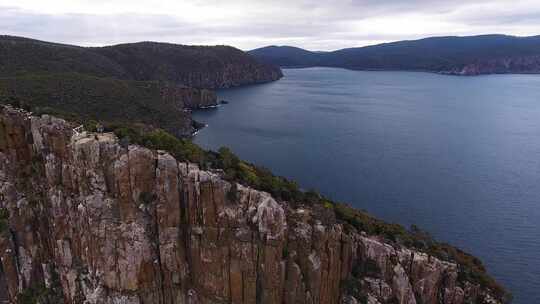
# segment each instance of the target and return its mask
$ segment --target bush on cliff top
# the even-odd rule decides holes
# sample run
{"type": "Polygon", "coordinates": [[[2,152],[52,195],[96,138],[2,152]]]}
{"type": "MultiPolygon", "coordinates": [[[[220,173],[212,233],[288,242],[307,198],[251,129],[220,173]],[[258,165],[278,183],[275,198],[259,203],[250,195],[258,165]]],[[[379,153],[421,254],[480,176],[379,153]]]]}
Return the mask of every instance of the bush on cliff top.
{"type": "Polygon", "coordinates": [[[144,128],[136,128],[132,126],[120,126],[113,129],[114,133],[120,138],[121,142],[126,142],[142,145],[154,149],[167,151],[179,160],[183,161],[187,161],[198,164],[204,169],[210,168],[223,170],[225,179],[232,182],[238,182],[245,185],[268,192],[273,195],[276,199],[301,202],[318,203],[320,199],[318,194],[314,196],[313,192],[309,192],[305,193],[300,190],[297,184],[282,177],[278,177],[272,174],[268,169],[255,166],[255,165],[242,161],[227,148],[222,148],[217,152],[204,150],[187,139],[180,139],[160,129],[145,131],[144,128]]]}

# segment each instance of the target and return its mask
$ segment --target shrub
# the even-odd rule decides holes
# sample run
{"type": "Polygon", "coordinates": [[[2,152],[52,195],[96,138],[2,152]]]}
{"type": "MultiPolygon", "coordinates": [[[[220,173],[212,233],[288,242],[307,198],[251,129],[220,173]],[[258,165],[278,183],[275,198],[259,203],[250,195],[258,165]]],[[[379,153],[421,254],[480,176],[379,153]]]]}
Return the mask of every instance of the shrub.
{"type": "Polygon", "coordinates": [[[90,132],[96,132],[99,124],[97,121],[93,120],[88,120],[83,124],[85,129],[86,130],[90,132]]]}

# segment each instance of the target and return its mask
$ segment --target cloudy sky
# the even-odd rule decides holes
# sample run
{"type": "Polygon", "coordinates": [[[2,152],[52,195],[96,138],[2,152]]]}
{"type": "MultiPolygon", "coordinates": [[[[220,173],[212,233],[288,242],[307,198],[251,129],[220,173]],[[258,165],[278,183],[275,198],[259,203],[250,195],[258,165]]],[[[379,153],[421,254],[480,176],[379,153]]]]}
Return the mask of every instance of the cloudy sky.
{"type": "Polygon", "coordinates": [[[91,46],[148,40],[190,44],[229,44],[245,50],[268,45],[292,45],[314,50],[329,50],[398,40],[447,35],[470,35],[492,33],[500,33],[523,36],[540,34],[540,0],[331,0],[274,0],[270,1],[252,0],[53,0],[0,0],[0,34],[17,35],[51,41],[91,46]]]}

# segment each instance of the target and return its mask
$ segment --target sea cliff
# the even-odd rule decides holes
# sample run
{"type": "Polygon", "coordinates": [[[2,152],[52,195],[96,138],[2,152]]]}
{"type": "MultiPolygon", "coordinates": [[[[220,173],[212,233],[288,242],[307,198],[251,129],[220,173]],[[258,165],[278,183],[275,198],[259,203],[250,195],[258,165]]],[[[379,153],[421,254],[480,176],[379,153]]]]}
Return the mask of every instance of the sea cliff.
{"type": "Polygon", "coordinates": [[[445,74],[465,76],[471,76],[491,74],[540,74],[540,56],[522,56],[520,57],[507,57],[484,60],[477,60],[476,62],[468,64],[448,70],[441,71],[440,73],[445,74]]]}
{"type": "Polygon", "coordinates": [[[7,106],[0,109],[0,296],[12,303],[364,303],[430,303],[434,304],[503,303],[490,289],[459,277],[460,265],[439,259],[426,253],[389,242],[380,236],[369,234],[337,220],[333,209],[318,205],[309,205],[277,200],[268,193],[224,180],[221,170],[204,170],[195,164],[178,161],[168,153],[122,143],[112,133],[92,133],[74,129],[76,125],[48,115],[38,116],[7,106]]]}
{"type": "Polygon", "coordinates": [[[46,42],[27,38],[0,35],[0,103],[10,99],[34,108],[44,108],[86,116],[95,120],[106,120],[111,117],[116,122],[126,118],[131,122],[149,124],[164,128],[178,136],[186,137],[193,133],[191,116],[181,111],[217,106],[216,89],[275,81],[283,76],[279,67],[262,63],[239,49],[227,46],[190,46],[166,43],[144,42],[90,48],[46,42]]]}

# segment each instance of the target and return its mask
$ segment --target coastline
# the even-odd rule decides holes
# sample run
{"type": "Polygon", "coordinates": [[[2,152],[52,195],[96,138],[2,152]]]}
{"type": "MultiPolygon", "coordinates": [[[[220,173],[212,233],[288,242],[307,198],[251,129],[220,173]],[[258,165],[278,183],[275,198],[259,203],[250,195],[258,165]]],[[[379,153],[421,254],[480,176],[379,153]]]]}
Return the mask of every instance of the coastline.
{"type": "Polygon", "coordinates": [[[463,73],[451,71],[439,71],[420,69],[373,69],[353,68],[337,66],[313,65],[315,66],[280,66],[281,69],[291,69],[289,70],[298,69],[323,68],[333,68],[347,70],[351,71],[374,72],[404,72],[423,73],[436,74],[446,76],[471,77],[489,76],[500,75],[540,75],[540,71],[534,72],[511,72],[489,73],[463,73]]]}

